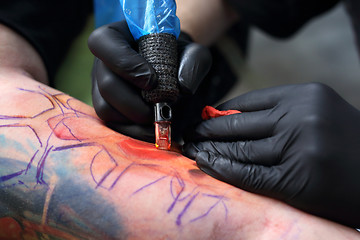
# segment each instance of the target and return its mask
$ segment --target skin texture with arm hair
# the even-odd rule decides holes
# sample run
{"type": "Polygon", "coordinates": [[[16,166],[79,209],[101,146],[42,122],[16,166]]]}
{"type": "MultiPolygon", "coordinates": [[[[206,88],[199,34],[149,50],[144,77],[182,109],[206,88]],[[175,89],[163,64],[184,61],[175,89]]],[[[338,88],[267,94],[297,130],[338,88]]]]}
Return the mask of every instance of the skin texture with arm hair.
{"type": "Polygon", "coordinates": [[[6,237],[16,239],[30,237],[37,239],[51,238],[62,239],[236,239],[360,239],[359,234],[354,230],[326,220],[307,214],[274,200],[246,192],[214,179],[200,171],[194,162],[184,157],[180,153],[156,150],[152,144],[135,140],[108,129],[96,116],[92,108],[69,96],[31,79],[30,77],[8,68],[0,68],[0,89],[2,95],[0,99],[0,238],[6,237]]]}

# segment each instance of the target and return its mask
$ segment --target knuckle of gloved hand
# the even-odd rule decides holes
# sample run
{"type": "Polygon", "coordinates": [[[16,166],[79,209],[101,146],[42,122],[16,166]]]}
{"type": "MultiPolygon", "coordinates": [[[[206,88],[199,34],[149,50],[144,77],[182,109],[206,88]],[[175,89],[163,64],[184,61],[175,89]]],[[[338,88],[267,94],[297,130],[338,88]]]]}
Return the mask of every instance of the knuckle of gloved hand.
{"type": "Polygon", "coordinates": [[[104,102],[106,101],[95,101],[97,102],[93,102],[94,107],[95,111],[99,118],[106,122],[111,121],[113,120],[113,116],[108,110],[108,105],[104,102]]]}
{"type": "Polygon", "coordinates": [[[313,83],[308,83],[304,85],[304,90],[305,94],[309,95],[312,97],[319,99],[325,98],[331,94],[333,94],[334,90],[328,86],[323,83],[317,82],[311,82],[313,83]]]}
{"type": "Polygon", "coordinates": [[[103,26],[96,29],[89,35],[87,43],[88,43],[88,46],[92,53],[96,55],[96,51],[98,47],[101,43],[104,36],[104,32],[106,28],[106,26],[103,26]]]}
{"type": "MultiPolygon", "coordinates": [[[[103,98],[106,99],[110,97],[113,97],[114,91],[114,85],[116,85],[118,80],[119,81],[121,80],[119,79],[114,79],[114,76],[113,76],[109,74],[104,74],[100,77],[98,77],[98,88],[103,98]]],[[[118,92],[117,94],[119,94],[118,92]]]]}
{"type": "Polygon", "coordinates": [[[326,161],[326,152],[328,152],[324,148],[321,143],[319,143],[316,141],[310,141],[310,142],[306,144],[307,145],[301,147],[301,162],[298,163],[301,164],[309,169],[319,167],[320,172],[322,167],[323,169],[323,162],[326,161]]]}

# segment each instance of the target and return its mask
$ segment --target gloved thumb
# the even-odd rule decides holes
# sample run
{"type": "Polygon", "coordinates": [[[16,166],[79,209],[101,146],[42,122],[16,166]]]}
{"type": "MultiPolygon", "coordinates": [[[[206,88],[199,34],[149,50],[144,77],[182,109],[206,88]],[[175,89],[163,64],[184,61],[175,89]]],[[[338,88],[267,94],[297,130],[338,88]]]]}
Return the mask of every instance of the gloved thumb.
{"type": "Polygon", "coordinates": [[[180,60],[178,78],[181,91],[184,94],[193,95],[196,91],[202,81],[208,73],[211,67],[212,61],[211,53],[208,48],[199,44],[195,43],[191,43],[186,45],[180,55],[180,60]]]}

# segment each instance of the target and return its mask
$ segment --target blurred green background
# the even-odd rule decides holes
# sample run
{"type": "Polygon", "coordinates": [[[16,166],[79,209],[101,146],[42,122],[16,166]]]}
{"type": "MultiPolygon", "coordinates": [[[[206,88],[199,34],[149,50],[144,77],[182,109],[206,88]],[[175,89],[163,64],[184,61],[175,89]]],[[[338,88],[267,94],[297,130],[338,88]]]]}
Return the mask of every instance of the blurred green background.
{"type": "Polygon", "coordinates": [[[90,34],[94,28],[94,21],[93,17],[91,17],[82,33],[77,37],[73,43],[65,60],[61,66],[55,78],[55,88],[56,88],[84,102],[89,105],[91,105],[91,71],[94,58],[87,46],[87,39],[90,34]]]}

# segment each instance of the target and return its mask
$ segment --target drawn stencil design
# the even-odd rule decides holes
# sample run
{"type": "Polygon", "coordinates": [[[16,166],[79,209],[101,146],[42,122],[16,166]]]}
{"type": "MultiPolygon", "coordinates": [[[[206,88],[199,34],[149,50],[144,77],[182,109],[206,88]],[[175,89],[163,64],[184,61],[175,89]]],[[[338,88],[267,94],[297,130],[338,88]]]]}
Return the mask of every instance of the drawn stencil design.
{"type": "MultiPolygon", "coordinates": [[[[46,187],[50,190],[49,177],[46,176],[46,163],[54,156],[58,153],[63,153],[70,150],[78,148],[90,148],[94,151],[94,155],[89,160],[89,171],[95,184],[95,189],[100,188],[110,190],[114,189],[130,170],[136,167],[149,167],[148,165],[132,161],[126,167],[120,165],[116,158],[104,143],[106,136],[96,135],[92,135],[82,126],[89,126],[83,122],[90,121],[92,126],[101,126],[98,119],[77,109],[76,106],[77,100],[62,93],[58,94],[52,94],[40,86],[36,90],[32,90],[20,88],[18,90],[27,94],[32,94],[43,99],[47,106],[42,111],[25,116],[17,114],[11,115],[0,115],[0,142],[8,142],[18,146],[17,149],[24,154],[19,156],[28,158],[28,162],[26,166],[12,171],[0,176],[0,188],[9,188],[21,185],[27,188],[36,190],[37,187],[46,187]],[[33,140],[29,146],[24,146],[13,140],[4,138],[1,132],[3,128],[14,129],[15,134],[24,131],[30,132],[33,140]],[[108,169],[104,172],[99,172],[96,166],[99,164],[106,165],[108,169]],[[38,121],[38,117],[47,118],[45,122],[38,121]]],[[[170,205],[163,208],[167,213],[175,215],[174,222],[177,226],[184,224],[184,215],[191,216],[186,218],[188,223],[194,222],[204,218],[210,214],[216,208],[221,208],[226,220],[228,213],[228,208],[226,204],[227,198],[223,195],[214,195],[204,192],[196,187],[191,189],[186,189],[186,184],[179,173],[174,169],[170,169],[169,174],[164,175],[154,180],[135,190],[130,197],[135,197],[160,182],[167,181],[170,196],[173,200],[170,205]],[[202,214],[195,216],[191,214],[191,206],[197,201],[202,201],[205,199],[211,203],[204,207],[202,214]]],[[[127,159],[127,155],[119,150],[115,155],[123,159],[127,159]]]]}

